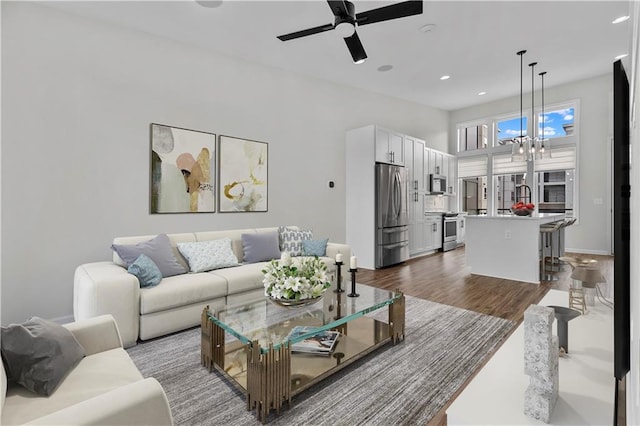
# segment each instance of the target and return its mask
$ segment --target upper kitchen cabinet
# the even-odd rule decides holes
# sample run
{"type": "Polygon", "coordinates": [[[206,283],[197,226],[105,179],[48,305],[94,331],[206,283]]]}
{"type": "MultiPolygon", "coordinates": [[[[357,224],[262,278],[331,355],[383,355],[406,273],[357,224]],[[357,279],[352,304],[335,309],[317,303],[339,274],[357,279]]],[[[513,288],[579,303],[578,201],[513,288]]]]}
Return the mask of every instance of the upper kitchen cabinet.
{"type": "Polygon", "coordinates": [[[376,162],[405,166],[404,149],[404,135],[399,133],[376,126],[375,129],[375,158],[376,162]]]}
{"type": "Polygon", "coordinates": [[[408,172],[408,192],[413,192],[424,193],[426,186],[427,180],[426,176],[424,152],[425,148],[425,141],[408,136],[404,136],[404,143],[405,157],[404,155],[405,166],[408,172]]]}
{"type": "Polygon", "coordinates": [[[429,153],[429,173],[436,175],[443,175],[444,173],[443,163],[444,153],[433,149],[428,149],[429,153]]]}
{"type": "Polygon", "coordinates": [[[444,174],[447,180],[447,184],[445,192],[445,195],[455,195],[456,189],[456,177],[457,163],[456,156],[448,154],[445,154],[443,160],[444,174]]]}

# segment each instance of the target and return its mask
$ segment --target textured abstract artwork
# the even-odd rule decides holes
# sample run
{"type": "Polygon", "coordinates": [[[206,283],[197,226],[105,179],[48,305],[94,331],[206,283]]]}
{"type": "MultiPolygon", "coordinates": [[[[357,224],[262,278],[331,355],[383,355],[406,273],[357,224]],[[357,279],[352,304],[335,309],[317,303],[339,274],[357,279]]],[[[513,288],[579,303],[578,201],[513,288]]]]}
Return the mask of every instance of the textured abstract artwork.
{"type": "Polygon", "coordinates": [[[215,170],[215,150],[216,134],[201,132],[151,123],[151,213],[178,213],[215,212],[214,184],[215,170]]]}
{"type": "Polygon", "coordinates": [[[266,212],[268,204],[268,144],[266,143],[225,136],[221,136],[219,144],[219,212],[266,212]]]}

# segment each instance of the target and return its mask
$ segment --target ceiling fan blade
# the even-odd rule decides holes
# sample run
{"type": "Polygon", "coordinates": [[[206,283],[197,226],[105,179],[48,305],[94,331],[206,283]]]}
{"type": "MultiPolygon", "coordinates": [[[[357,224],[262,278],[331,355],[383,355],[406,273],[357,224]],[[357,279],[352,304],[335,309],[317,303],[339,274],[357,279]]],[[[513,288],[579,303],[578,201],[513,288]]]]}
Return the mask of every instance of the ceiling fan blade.
{"type": "Polygon", "coordinates": [[[334,16],[338,16],[342,17],[347,16],[349,15],[348,11],[347,6],[344,1],[340,0],[327,0],[328,3],[334,15],[334,16]]]}
{"type": "Polygon", "coordinates": [[[421,14],[423,13],[423,2],[421,1],[407,1],[386,6],[359,13],[356,14],[356,21],[358,26],[370,24],[384,21],[421,14]]]}
{"type": "Polygon", "coordinates": [[[358,34],[354,32],[352,36],[344,38],[346,44],[350,52],[355,63],[360,63],[364,61],[367,57],[366,53],[360,40],[358,34]]]}
{"type": "Polygon", "coordinates": [[[321,26],[320,26],[299,31],[279,36],[277,38],[283,41],[294,39],[311,35],[335,29],[333,24],[326,24],[321,26]]]}

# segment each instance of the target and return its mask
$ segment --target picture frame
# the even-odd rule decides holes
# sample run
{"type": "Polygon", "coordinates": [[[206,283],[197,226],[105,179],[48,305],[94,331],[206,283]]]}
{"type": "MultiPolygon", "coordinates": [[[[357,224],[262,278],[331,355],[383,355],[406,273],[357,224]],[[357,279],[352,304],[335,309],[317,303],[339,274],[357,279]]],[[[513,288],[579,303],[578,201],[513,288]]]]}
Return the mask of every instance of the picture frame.
{"type": "Polygon", "coordinates": [[[150,214],[177,213],[210,213],[215,212],[216,143],[216,134],[160,124],[150,123],[150,214]]]}
{"type": "Polygon", "coordinates": [[[219,158],[218,197],[218,211],[222,213],[231,212],[268,212],[268,143],[222,135],[219,138],[218,153],[219,158]]]}

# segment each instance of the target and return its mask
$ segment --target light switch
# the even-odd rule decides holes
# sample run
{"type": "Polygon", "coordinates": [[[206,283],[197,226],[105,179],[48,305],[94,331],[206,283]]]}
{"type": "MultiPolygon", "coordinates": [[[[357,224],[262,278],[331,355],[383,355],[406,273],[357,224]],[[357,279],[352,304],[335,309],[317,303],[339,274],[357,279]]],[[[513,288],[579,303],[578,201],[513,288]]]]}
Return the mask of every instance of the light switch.
{"type": "Polygon", "coordinates": [[[595,205],[603,205],[603,199],[601,198],[595,198],[593,201],[595,205]]]}

